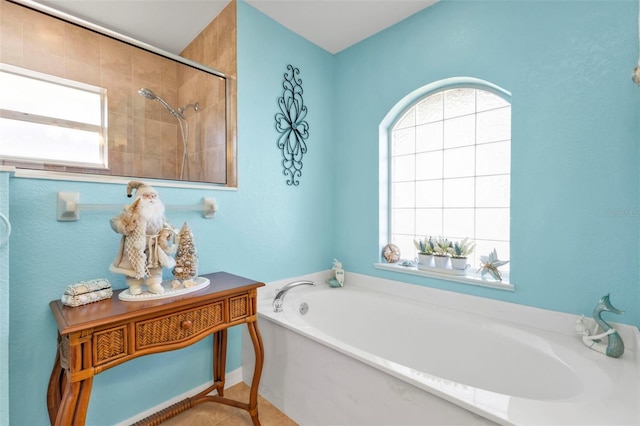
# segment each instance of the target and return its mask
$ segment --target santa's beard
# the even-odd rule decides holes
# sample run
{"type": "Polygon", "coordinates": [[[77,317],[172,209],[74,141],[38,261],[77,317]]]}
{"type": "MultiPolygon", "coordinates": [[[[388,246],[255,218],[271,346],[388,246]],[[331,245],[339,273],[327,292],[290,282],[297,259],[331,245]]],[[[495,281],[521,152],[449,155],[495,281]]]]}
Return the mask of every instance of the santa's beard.
{"type": "Polygon", "coordinates": [[[155,234],[159,232],[163,225],[164,219],[165,206],[163,204],[159,199],[152,200],[148,199],[140,198],[138,204],[137,212],[147,223],[147,233],[151,234],[155,234]]]}

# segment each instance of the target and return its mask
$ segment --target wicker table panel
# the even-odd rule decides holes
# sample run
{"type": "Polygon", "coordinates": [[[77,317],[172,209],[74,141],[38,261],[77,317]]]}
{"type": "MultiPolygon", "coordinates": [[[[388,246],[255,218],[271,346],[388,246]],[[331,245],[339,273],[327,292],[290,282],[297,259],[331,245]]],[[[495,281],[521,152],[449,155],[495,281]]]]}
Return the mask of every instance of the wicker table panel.
{"type": "Polygon", "coordinates": [[[172,315],[168,315],[163,317],[136,323],[136,349],[143,349],[152,346],[185,340],[200,333],[204,332],[224,322],[223,312],[224,305],[223,300],[213,304],[172,315]]]}
{"type": "Polygon", "coordinates": [[[230,298],[230,321],[236,321],[240,319],[244,318],[249,315],[248,308],[248,295],[243,295],[235,298],[230,298]]]}
{"type": "Polygon", "coordinates": [[[128,340],[127,338],[126,325],[113,328],[94,333],[94,365],[101,365],[127,355],[128,340]]]}

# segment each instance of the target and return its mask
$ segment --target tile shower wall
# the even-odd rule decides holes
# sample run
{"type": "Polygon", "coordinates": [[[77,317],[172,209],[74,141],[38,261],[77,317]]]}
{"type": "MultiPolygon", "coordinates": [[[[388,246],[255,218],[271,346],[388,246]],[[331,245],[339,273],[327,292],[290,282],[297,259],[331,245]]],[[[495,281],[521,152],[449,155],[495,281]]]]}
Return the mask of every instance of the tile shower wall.
{"type": "Polygon", "coordinates": [[[182,105],[193,101],[189,99],[206,99],[208,107],[201,112],[199,119],[206,123],[204,127],[195,126],[205,133],[202,137],[205,143],[195,146],[189,152],[189,159],[200,168],[196,173],[206,173],[217,181],[224,178],[221,174],[222,169],[227,171],[227,185],[236,186],[236,166],[232,163],[236,157],[234,140],[236,136],[237,110],[237,89],[236,78],[238,74],[237,67],[236,22],[236,1],[231,1],[210,24],[205,27],[179,55],[220,71],[227,75],[227,106],[223,101],[225,88],[219,86],[210,90],[204,91],[196,78],[189,78],[180,74],[178,78],[180,86],[180,101],[182,105]],[[226,107],[227,119],[226,123],[220,120],[226,107]],[[227,162],[226,167],[221,167],[227,162]]]}
{"type": "Polygon", "coordinates": [[[183,105],[197,101],[202,105],[199,115],[189,117],[190,128],[198,129],[199,134],[194,136],[196,143],[189,146],[189,158],[192,165],[191,171],[199,181],[205,176],[216,182],[227,180],[228,185],[235,186],[235,173],[225,176],[225,170],[235,171],[235,165],[229,164],[225,165],[227,161],[233,161],[235,154],[232,150],[234,145],[237,102],[236,78],[237,74],[236,17],[236,2],[230,2],[210,24],[206,26],[196,38],[181,52],[181,56],[223,72],[228,77],[227,88],[221,85],[203,85],[203,75],[195,75],[186,68],[180,68],[178,76],[179,94],[179,103],[183,105]],[[224,101],[225,90],[227,94],[228,107],[224,101]],[[205,123],[203,127],[198,125],[198,120],[205,123]],[[225,107],[228,115],[225,123],[225,107]]]}

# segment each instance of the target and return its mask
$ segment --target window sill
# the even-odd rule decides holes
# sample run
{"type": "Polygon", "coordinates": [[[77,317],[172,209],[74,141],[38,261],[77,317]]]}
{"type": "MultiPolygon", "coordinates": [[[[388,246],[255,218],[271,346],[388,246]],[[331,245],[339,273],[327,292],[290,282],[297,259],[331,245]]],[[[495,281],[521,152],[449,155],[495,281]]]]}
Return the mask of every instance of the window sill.
{"type": "Polygon", "coordinates": [[[374,268],[384,270],[413,275],[438,279],[466,284],[491,288],[496,289],[510,291],[515,291],[514,285],[510,283],[508,275],[503,275],[503,281],[498,281],[487,279],[474,272],[469,272],[465,275],[455,275],[434,271],[418,269],[416,266],[402,266],[398,264],[382,263],[373,263],[374,268]]]}

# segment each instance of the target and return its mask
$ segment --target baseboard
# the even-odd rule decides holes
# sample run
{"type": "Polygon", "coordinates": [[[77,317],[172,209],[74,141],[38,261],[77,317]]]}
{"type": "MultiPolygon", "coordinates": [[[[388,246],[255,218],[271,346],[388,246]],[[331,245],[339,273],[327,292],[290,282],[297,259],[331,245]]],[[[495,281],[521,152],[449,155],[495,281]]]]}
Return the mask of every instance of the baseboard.
{"type": "MultiPolygon", "coordinates": [[[[213,382],[209,381],[191,390],[176,396],[130,418],[116,424],[115,426],[127,426],[137,422],[159,411],[164,409],[189,397],[195,395],[211,386],[213,382]]],[[[242,367],[237,369],[225,374],[225,389],[242,382],[242,367]]]]}

